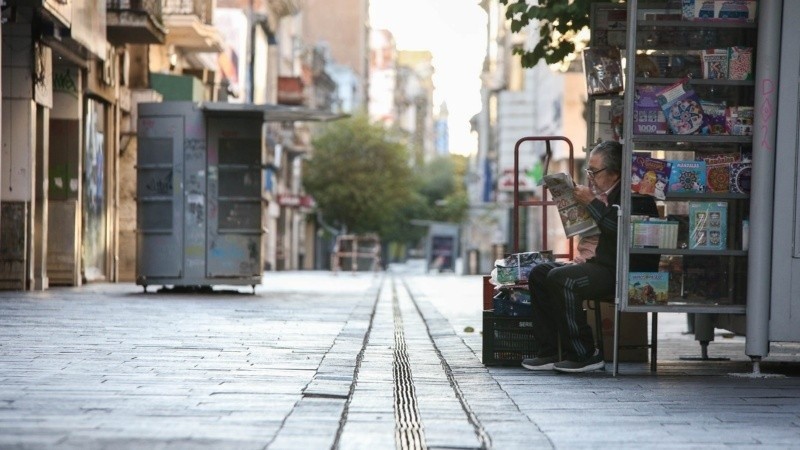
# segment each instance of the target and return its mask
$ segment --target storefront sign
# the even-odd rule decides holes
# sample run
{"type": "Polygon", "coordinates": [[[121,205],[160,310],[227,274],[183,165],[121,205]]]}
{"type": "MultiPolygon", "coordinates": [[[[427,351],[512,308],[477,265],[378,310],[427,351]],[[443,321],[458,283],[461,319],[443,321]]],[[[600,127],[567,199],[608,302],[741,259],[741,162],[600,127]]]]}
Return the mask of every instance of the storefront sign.
{"type": "Polygon", "coordinates": [[[278,203],[280,206],[295,207],[302,207],[309,208],[313,207],[315,203],[312,197],[308,195],[284,194],[278,194],[278,203]]]}

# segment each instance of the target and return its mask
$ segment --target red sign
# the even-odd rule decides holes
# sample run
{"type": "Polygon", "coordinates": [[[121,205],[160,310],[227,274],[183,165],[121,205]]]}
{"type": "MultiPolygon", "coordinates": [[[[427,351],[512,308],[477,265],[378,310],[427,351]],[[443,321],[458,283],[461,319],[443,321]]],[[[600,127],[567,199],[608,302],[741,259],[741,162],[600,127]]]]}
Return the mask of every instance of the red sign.
{"type": "Polygon", "coordinates": [[[278,204],[282,206],[293,207],[304,207],[309,208],[313,207],[315,203],[313,198],[308,195],[284,194],[279,194],[277,198],[278,204]]]}

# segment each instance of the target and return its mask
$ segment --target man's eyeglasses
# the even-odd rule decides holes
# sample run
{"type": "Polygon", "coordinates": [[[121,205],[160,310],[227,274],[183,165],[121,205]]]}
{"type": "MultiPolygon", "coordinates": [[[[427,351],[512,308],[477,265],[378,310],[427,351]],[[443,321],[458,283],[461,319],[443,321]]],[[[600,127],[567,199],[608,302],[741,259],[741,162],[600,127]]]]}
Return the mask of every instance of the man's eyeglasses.
{"type": "Polygon", "coordinates": [[[598,174],[602,172],[608,168],[604,168],[593,170],[589,168],[588,168],[584,170],[589,178],[593,178],[598,174]]]}

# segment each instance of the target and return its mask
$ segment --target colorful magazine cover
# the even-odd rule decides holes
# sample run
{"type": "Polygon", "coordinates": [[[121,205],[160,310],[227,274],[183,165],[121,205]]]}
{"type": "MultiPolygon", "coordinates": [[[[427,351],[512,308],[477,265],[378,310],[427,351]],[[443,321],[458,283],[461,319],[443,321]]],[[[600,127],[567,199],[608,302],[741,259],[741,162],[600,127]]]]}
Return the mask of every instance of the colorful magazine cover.
{"type": "Polygon", "coordinates": [[[671,172],[671,165],[669,161],[634,154],[631,169],[631,186],[632,192],[645,195],[650,195],[659,199],[665,199],[671,172]]]}
{"type": "Polygon", "coordinates": [[[730,47],[728,50],[728,79],[735,80],[749,80],[753,79],[753,49],[750,47],[730,47]]]}
{"type": "Polygon", "coordinates": [[[665,134],[669,131],[664,114],[657,99],[657,93],[661,87],[654,85],[641,85],[635,87],[633,119],[634,121],[633,134],[665,134]]]}
{"type": "Polygon", "coordinates": [[[705,126],[700,133],[704,134],[717,135],[724,135],[728,134],[726,125],[727,121],[727,109],[725,101],[717,102],[713,102],[702,100],[700,105],[703,109],[705,118],[705,126]]]}
{"type": "Polygon", "coordinates": [[[657,92],[657,99],[666,118],[667,123],[673,134],[685,135],[698,133],[705,124],[705,116],[701,105],[699,96],[689,87],[689,78],[685,78],[680,81],[657,92]]]}
{"type": "Polygon", "coordinates": [[[669,285],[669,272],[629,272],[628,299],[628,304],[633,305],[647,305],[666,304],[668,299],[669,285]]]}
{"type": "Polygon", "coordinates": [[[740,156],[733,153],[722,153],[718,154],[708,154],[699,156],[697,159],[705,162],[706,166],[706,184],[708,192],[717,192],[719,193],[730,192],[730,168],[732,163],[739,161],[740,156]]]}
{"type": "Polygon", "coordinates": [[[704,192],[706,189],[706,165],[705,161],[696,161],[674,160],[671,163],[671,169],[669,187],[669,192],[683,193],[688,192],[704,192]]]}
{"type": "Polygon", "coordinates": [[[728,59],[728,49],[724,48],[720,48],[716,49],[707,49],[701,51],[702,69],[702,74],[704,79],[727,79],[728,77],[729,66],[728,59]]]}
{"type": "Polygon", "coordinates": [[[730,106],[726,108],[726,130],[729,135],[752,135],[753,131],[754,117],[754,108],[751,106],[730,106]]]}
{"type": "Polygon", "coordinates": [[[732,163],[729,168],[730,170],[730,192],[737,193],[749,194],[751,189],[752,162],[747,162],[741,161],[732,163]]]}
{"type": "Polygon", "coordinates": [[[727,248],[727,202],[689,202],[689,248],[701,250],[723,250],[727,248]]]}

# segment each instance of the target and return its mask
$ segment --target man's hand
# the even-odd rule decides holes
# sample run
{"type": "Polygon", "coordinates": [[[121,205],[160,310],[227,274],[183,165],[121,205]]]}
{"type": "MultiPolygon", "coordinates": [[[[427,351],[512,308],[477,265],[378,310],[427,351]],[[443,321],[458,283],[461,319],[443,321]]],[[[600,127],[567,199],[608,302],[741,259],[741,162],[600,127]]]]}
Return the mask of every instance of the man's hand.
{"type": "Polygon", "coordinates": [[[596,197],[592,191],[588,186],[580,185],[576,185],[573,190],[573,194],[577,202],[585,206],[589,204],[596,197]]]}

